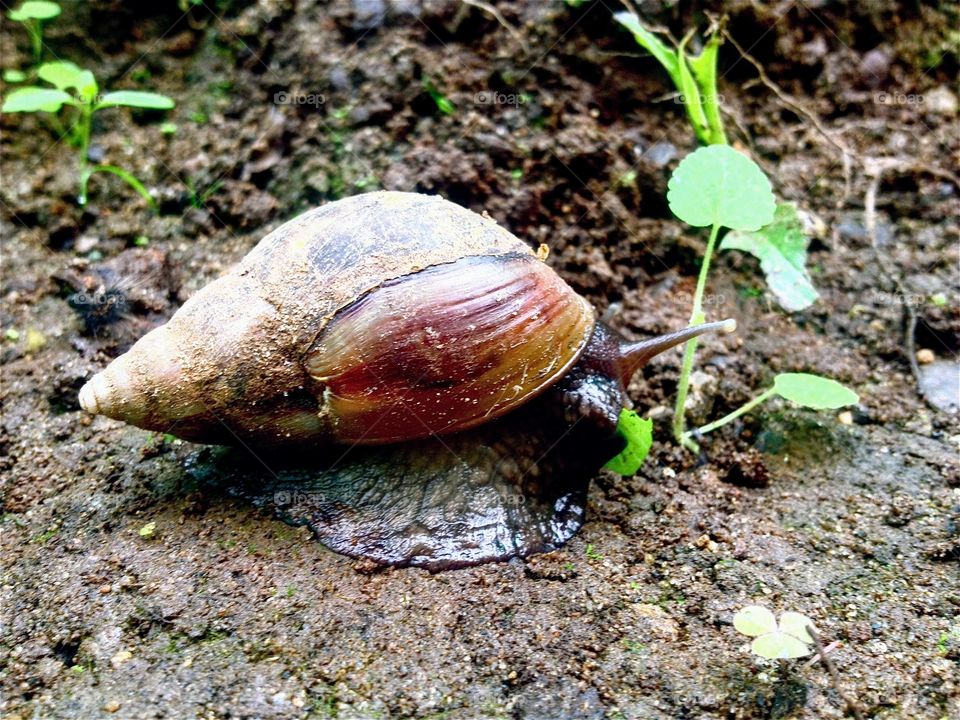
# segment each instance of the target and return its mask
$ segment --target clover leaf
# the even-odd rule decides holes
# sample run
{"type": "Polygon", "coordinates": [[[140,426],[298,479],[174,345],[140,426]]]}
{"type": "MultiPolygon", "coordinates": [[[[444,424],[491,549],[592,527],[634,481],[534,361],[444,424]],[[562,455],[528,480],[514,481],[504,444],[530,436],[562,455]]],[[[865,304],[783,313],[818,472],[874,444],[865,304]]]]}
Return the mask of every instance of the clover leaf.
{"type": "Polygon", "coordinates": [[[734,614],[733,626],[744,635],[755,638],[751,644],[752,652],[767,659],[787,659],[803,657],[810,654],[813,640],[807,629],[814,624],[807,616],[791,611],[782,614],[779,623],[771,611],[761,606],[749,606],[734,614]]]}

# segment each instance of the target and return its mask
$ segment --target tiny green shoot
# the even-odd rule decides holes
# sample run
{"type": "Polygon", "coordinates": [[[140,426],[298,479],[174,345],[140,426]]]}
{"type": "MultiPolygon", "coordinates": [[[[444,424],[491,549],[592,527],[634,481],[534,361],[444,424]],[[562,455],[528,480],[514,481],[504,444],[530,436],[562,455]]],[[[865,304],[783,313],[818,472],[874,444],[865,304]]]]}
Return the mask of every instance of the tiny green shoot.
{"type": "Polygon", "coordinates": [[[55,18],[61,14],[61,8],[57,3],[44,0],[28,0],[16,8],[8,12],[8,17],[12,20],[22,24],[29,37],[35,65],[39,65],[42,59],[43,51],[43,24],[55,18]]]}
{"type": "Polygon", "coordinates": [[[712,28],[705,46],[698,56],[690,56],[685,49],[696,31],[692,28],[672,49],[649,28],[643,24],[635,13],[623,11],[614,14],[613,18],[632,33],[637,43],[657,59],[671,79],[687,112],[688,118],[698,139],[705,144],[726,144],[727,140],[719,110],[720,97],[717,91],[717,64],[721,35],[718,28],[712,28]]]}
{"type": "Polygon", "coordinates": [[[152,539],[155,535],[157,523],[153,521],[151,521],[141,527],[138,531],[140,537],[146,540],[152,539]]]}
{"type": "Polygon", "coordinates": [[[632,476],[637,472],[651,449],[652,443],[652,421],[641,417],[631,409],[623,408],[620,413],[617,431],[626,441],[626,446],[619,454],[606,463],[605,468],[624,476],[632,476]]]}
{"type": "Polygon", "coordinates": [[[946,295],[942,292],[938,292],[930,296],[930,303],[936,307],[944,307],[948,304],[948,300],[946,295]]]}
{"type": "Polygon", "coordinates": [[[144,198],[152,209],[156,210],[156,204],[144,185],[128,171],[113,165],[89,165],[89,153],[93,116],[99,110],[115,107],[167,110],[174,107],[174,101],[166,96],[151,92],[122,90],[100,94],[98,84],[92,72],[82,69],[70,62],[50,62],[38,67],[37,77],[55,87],[26,86],[12,91],[4,101],[0,113],[40,112],[56,114],[66,108],[72,109],[70,136],[74,144],[79,147],[79,205],[85,205],[87,201],[87,188],[90,177],[97,172],[112,174],[122,179],[144,198]]]}
{"type": "Polygon", "coordinates": [[[207,201],[223,186],[223,180],[218,180],[201,189],[200,185],[192,178],[188,178],[184,183],[187,188],[189,201],[192,207],[198,209],[203,209],[206,205],[207,201]]]}
{"type": "Polygon", "coordinates": [[[456,107],[447,97],[442,94],[430,80],[424,79],[423,86],[434,102],[437,108],[442,114],[448,115],[452,115],[456,112],[456,107]]]}
{"type": "Polygon", "coordinates": [[[808,631],[808,627],[813,627],[813,622],[805,615],[790,611],[782,613],[778,622],[770,610],[761,606],[749,606],[735,613],[733,620],[734,627],[743,634],[754,639],[750,646],[753,653],[766,659],[792,659],[808,656],[811,652],[811,645],[815,642],[808,631]]]}

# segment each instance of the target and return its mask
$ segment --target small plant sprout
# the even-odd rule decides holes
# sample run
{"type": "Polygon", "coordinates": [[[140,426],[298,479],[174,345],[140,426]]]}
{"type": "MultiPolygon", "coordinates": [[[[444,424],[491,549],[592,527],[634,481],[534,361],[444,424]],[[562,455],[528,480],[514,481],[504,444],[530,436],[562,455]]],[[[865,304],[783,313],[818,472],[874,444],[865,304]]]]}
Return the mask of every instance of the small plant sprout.
{"type": "Polygon", "coordinates": [[[644,25],[634,12],[625,12],[614,13],[614,19],[632,33],[637,43],[658,60],[672,80],[686,109],[688,117],[698,139],[706,145],[727,143],[720,111],[719,96],[717,90],[717,66],[718,52],[721,41],[720,27],[710,27],[706,44],[698,56],[688,55],[686,49],[696,30],[691,29],[678,44],[674,41],[672,49],[649,28],[644,25]]]}
{"type": "Polygon", "coordinates": [[[30,86],[19,88],[10,93],[0,109],[3,113],[36,112],[56,114],[65,108],[71,108],[69,138],[79,149],[79,205],[85,205],[87,200],[87,188],[90,177],[97,172],[110,173],[121,178],[143,197],[151,208],[156,210],[156,204],[143,184],[128,171],[113,165],[90,165],[88,156],[91,137],[93,115],[100,110],[113,107],[126,107],[159,110],[167,110],[174,107],[174,101],[166,96],[151,92],[122,90],[101,94],[96,80],[91,71],[82,69],[70,62],[54,62],[41,65],[37,72],[37,77],[54,87],[30,86]]]}
{"type": "MultiPolygon", "coordinates": [[[[711,228],[698,277],[689,324],[694,325],[702,324],[706,318],[702,305],[708,271],[721,226],[737,230],[757,230],[773,219],[775,203],[770,183],[756,164],[744,155],[725,145],[713,145],[702,148],[687,156],[678,166],[668,183],[668,203],[673,213],[682,220],[693,226],[711,228]]],[[[695,338],[686,344],[678,390],[673,427],[675,439],[693,450],[696,444],[684,440],[685,424],[685,405],[697,342],[695,338]]]]}
{"type": "Polygon", "coordinates": [[[778,622],[770,610],[761,606],[749,606],[735,613],[733,620],[734,627],[741,633],[754,639],[751,644],[751,651],[760,657],[771,660],[800,658],[811,654],[814,641],[808,630],[813,624],[812,620],[803,614],[789,611],[782,614],[778,622]]]}
{"type": "Polygon", "coordinates": [[[8,11],[8,17],[12,20],[22,24],[30,39],[32,52],[35,65],[39,65],[42,59],[43,49],[43,24],[55,18],[61,14],[61,8],[57,3],[44,0],[30,0],[23,3],[15,9],[8,11]]]}
{"type": "Polygon", "coordinates": [[[438,90],[432,81],[426,79],[422,82],[424,88],[434,102],[437,108],[442,114],[449,115],[455,114],[456,106],[445,96],[438,90]]]}
{"type": "MultiPolygon", "coordinates": [[[[712,145],[699,149],[682,160],[668,182],[668,202],[673,214],[694,227],[711,227],[694,294],[689,325],[699,325],[707,320],[702,306],[707,276],[720,229],[728,228],[732,231],[720,246],[748,250],[760,257],[770,285],[787,309],[806,307],[817,297],[805,270],[806,240],[797,231],[796,209],[788,205],[776,205],[769,180],[752,160],[726,145],[712,145]]],[[[698,430],[701,434],[722,427],[776,394],[807,407],[821,409],[840,407],[858,402],[856,394],[834,381],[808,374],[792,373],[777,376],[774,386],[729,415],[698,430]]],[[[673,428],[675,440],[696,453],[700,448],[685,427],[685,408],[697,342],[695,338],[686,344],[676,400],[673,428]]]]}

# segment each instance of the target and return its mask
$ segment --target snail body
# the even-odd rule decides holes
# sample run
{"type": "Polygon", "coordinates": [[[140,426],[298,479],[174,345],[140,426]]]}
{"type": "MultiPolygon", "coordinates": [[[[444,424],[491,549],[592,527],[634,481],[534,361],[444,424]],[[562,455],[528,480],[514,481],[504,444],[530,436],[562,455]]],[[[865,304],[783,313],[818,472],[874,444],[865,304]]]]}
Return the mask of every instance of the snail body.
{"type": "MultiPolygon", "coordinates": [[[[397,192],[375,192],[333,202],[297,217],[266,236],[235,268],[194,294],[165,324],[151,331],[82,387],[79,398],[82,409],[193,441],[264,448],[317,448],[369,446],[322,475],[327,486],[338,477],[352,487],[393,479],[397,488],[423,477],[451,477],[461,484],[484,479],[524,490],[521,475],[541,476],[536,462],[506,455],[544,451],[577,426],[575,436],[591,446],[551,465],[555,489],[588,477],[624,444],[615,431],[630,376],[653,355],[723,324],[712,323],[632,344],[595,318],[594,309],[522,242],[490,219],[437,197],[397,192]],[[454,460],[437,457],[436,441],[461,448],[454,460]],[[510,434],[509,453],[499,438],[510,434]]],[[[517,553],[550,544],[534,540],[514,546],[517,553]]]]}

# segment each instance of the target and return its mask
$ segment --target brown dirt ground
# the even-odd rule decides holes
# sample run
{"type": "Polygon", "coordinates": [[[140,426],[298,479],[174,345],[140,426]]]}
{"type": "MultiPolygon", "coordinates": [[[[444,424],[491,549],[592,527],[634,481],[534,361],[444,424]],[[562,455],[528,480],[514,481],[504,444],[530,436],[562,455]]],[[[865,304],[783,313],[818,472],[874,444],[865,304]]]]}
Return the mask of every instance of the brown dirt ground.
{"type": "MultiPolygon", "coordinates": [[[[183,16],[175,3],[70,2],[48,31],[50,52],[95,69],[104,86],[160,89],[177,99],[175,135],[161,136],[155,117],[106,110],[97,122],[94,151],[137,172],[161,199],[157,216],[113,177],[95,176],[88,208],[75,206],[75,153],[35,117],[3,116],[2,428],[0,711],[3,718],[841,718],[843,705],[820,666],[755,660],[731,625],[732,613],[749,602],[810,614],[835,651],[841,686],[871,718],[960,718],[960,479],[957,417],[929,407],[919,395],[904,354],[903,295],[916,299],[916,344],[950,361],[960,348],[957,270],[959,188],[931,170],[957,167],[955,7],[891,3],[729,4],[731,33],[763,62],[773,80],[816,112],[832,136],[861,156],[907,158],[879,187],[877,238],[882,260],[904,279],[899,291],[879,264],[864,226],[865,173],[857,160],[846,173],[838,148],[764,86],[729,44],[723,50],[721,91],[737,141],[753,148],[783,198],[797,201],[824,224],[810,256],[822,300],[806,312],[786,316],[768,299],[753,259],[722,254],[712,275],[709,314],[738,317],[738,336],[707,341],[697,360],[704,382],[693,420],[712,418],[741,404],[780,371],[822,372],[856,388],[862,398],[851,423],[774,403],[708,440],[702,462],[674,449],[667,431],[680,354],[662,356],[631,387],[637,406],[657,419],[658,443],[640,475],[623,479],[602,473],[592,487],[587,525],[566,548],[548,555],[438,574],[416,569],[377,570],[340,556],[219,490],[209,450],[81,414],[75,396],[81,382],[281,222],[319,202],[377,187],[437,193],[492,216],[532,244],[549,243],[553,267],[601,309],[620,302],[616,325],[638,336],[682,326],[704,237],[672,219],[664,201],[666,178],[694,142],[660,72],[609,19],[613,6],[602,2],[496,2],[509,30],[484,10],[448,0],[225,1],[183,16]],[[105,281],[121,289],[125,302],[115,315],[71,312],[66,297],[105,281]],[[316,105],[274,104],[282,92],[324,95],[316,105]],[[430,82],[455,104],[454,114],[440,114],[424,83],[430,82]],[[524,96],[521,103],[482,102],[491,92],[524,96]]],[[[27,64],[25,37],[10,22],[3,26],[4,67],[27,64]]],[[[703,14],[644,3],[677,34],[703,14]]]]}

